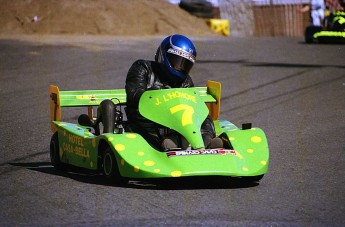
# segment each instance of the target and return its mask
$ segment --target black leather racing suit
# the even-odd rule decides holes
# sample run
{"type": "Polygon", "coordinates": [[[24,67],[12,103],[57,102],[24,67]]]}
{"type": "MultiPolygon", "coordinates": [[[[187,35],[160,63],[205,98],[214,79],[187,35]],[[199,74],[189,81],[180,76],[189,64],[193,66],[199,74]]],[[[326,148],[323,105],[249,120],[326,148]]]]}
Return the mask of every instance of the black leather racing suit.
{"type": "MultiPolygon", "coordinates": [[[[125,88],[127,97],[127,117],[130,123],[130,128],[134,131],[141,134],[144,138],[154,146],[161,149],[161,143],[164,137],[167,137],[176,132],[173,132],[165,127],[155,123],[145,118],[139,113],[138,108],[139,100],[144,91],[151,90],[169,88],[181,88],[194,87],[193,81],[189,75],[187,77],[183,82],[176,81],[165,68],[165,66],[155,61],[137,60],[130,68],[127,75],[125,88]]],[[[201,130],[205,145],[207,146],[211,140],[211,139],[215,137],[215,131],[213,123],[209,116],[202,125],[201,130]]]]}

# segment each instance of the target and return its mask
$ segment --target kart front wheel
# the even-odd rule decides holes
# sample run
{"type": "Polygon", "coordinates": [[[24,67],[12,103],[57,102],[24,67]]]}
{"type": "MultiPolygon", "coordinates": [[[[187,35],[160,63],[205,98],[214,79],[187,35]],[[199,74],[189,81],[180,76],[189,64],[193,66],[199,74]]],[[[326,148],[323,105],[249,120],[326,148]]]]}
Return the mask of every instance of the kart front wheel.
{"type": "Polygon", "coordinates": [[[322,27],[318,26],[308,26],[305,31],[305,42],[308,43],[313,43],[315,41],[314,34],[318,32],[322,31],[322,27]]]}
{"type": "Polygon", "coordinates": [[[102,170],[103,174],[107,181],[117,184],[123,184],[127,183],[127,180],[121,176],[119,171],[118,167],[113,151],[108,147],[104,152],[103,156],[102,157],[102,170]]]}
{"type": "Polygon", "coordinates": [[[238,183],[246,184],[250,183],[249,184],[257,182],[258,183],[264,176],[264,174],[256,176],[241,177],[235,178],[234,177],[234,181],[238,183]]]}
{"type": "Polygon", "coordinates": [[[55,168],[59,170],[63,170],[63,164],[61,162],[59,154],[59,147],[58,132],[55,132],[52,137],[51,139],[50,146],[50,155],[51,163],[55,168]]]}

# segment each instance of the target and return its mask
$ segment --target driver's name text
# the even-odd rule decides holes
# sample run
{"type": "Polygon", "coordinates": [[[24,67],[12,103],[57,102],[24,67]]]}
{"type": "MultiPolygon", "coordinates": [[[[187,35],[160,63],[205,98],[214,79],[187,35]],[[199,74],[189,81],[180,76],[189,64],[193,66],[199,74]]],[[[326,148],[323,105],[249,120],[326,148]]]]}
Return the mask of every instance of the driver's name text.
{"type": "Polygon", "coordinates": [[[196,103],[196,99],[195,96],[191,95],[190,94],[177,91],[175,91],[162,96],[161,98],[156,98],[156,102],[155,105],[159,105],[163,103],[163,102],[167,102],[173,99],[180,98],[192,101],[192,102],[196,103]]]}

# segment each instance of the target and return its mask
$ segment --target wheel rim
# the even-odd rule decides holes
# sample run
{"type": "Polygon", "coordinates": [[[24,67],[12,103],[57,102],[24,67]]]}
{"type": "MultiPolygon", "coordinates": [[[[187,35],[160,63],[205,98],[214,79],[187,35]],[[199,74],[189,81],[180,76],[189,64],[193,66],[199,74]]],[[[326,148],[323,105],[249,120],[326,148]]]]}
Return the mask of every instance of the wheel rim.
{"type": "Polygon", "coordinates": [[[108,153],[106,153],[104,157],[103,165],[104,173],[105,175],[109,176],[111,174],[113,166],[113,161],[111,155],[108,153]]]}

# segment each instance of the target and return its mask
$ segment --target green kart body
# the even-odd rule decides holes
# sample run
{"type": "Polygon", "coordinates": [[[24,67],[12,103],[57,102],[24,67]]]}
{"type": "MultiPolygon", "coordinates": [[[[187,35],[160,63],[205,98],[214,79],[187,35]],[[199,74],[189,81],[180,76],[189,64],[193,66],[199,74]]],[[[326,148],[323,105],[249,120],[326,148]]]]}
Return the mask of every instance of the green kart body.
{"type": "Polygon", "coordinates": [[[124,89],[112,90],[61,91],[55,86],[50,87],[52,128],[54,134],[51,141],[51,157],[53,165],[60,168],[66,164],[91,170],[115,177],[128,179],[149,178],[187,177],[198,176],[220,176],[261,178],[268,171],[269,159],[269,152],[267,140],[264,132],[258,128],[239,128],[229,121],[216,119],[219,115],[220,103],[220,83],[210,81],[208,87],[182,88],[145,91],[139,101],[139,112],[148,119],[173,130],[182,135],[189,142],[190,146],[187,150],[177,149],[164,151],[156,149],[139,134],[128,130],[120,124],[112,133],[94,133],[91,126],[84,126],[77,123],[70,123],[61,121],[61,107],[87,106],[90,118],[92,118],[92,107],[98,105],[102,100],[111,98],[116,105],[126,105],[126,99],[124,89]],[[210,149],[205,149],[201,133],[201,125],[209,114],[212,118],[215,126],[217,136],[223,140],[224,148],[210,149]],[[109,171],[107,169],[106,150],[112,152],[108,155],[113,163],[109,171]],[[113,171],[117,173],[106,174],[113,171]]]}

